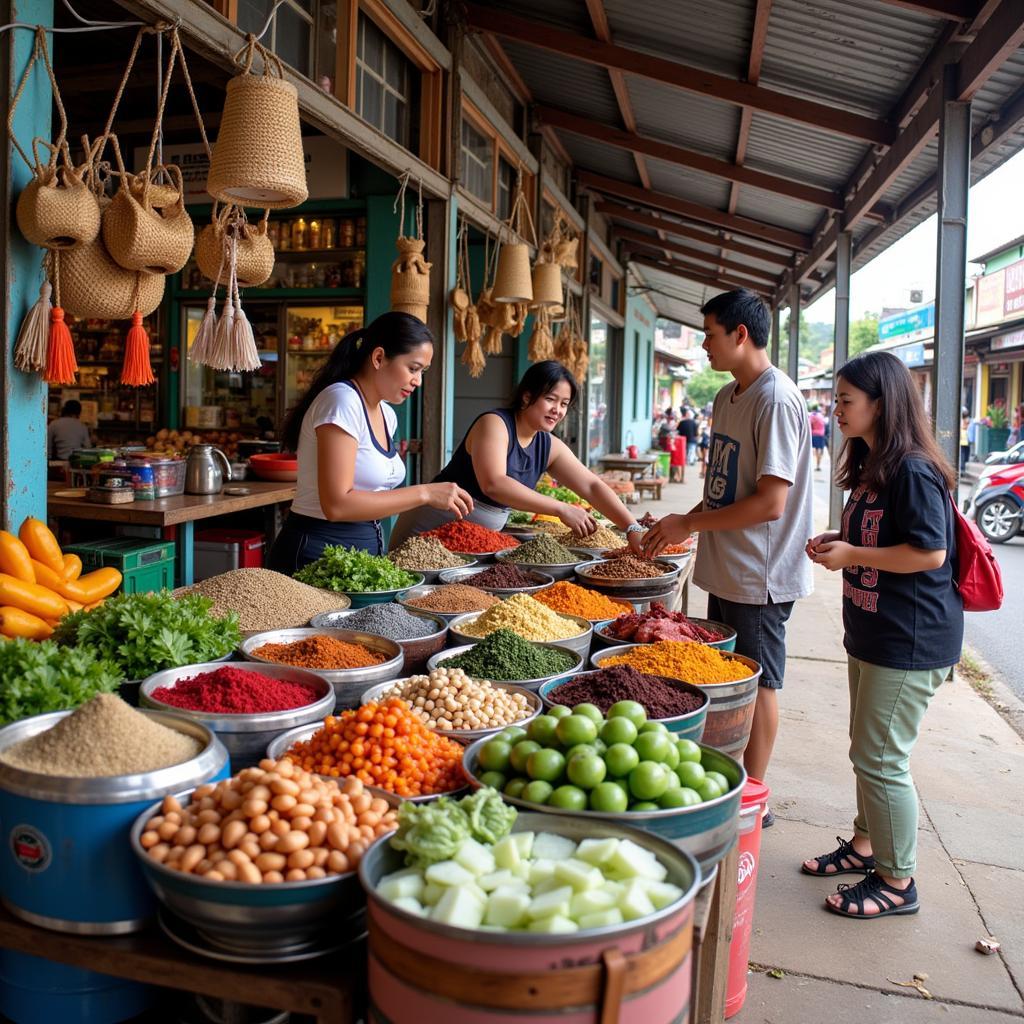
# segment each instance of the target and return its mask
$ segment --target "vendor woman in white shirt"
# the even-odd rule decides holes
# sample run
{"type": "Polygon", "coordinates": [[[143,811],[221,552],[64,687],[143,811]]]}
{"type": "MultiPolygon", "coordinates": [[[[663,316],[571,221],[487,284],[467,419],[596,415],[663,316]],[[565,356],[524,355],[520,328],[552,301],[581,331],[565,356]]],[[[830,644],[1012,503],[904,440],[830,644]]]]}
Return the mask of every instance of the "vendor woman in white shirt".
{"type": "MultiPolygon", "coordinates": [[[[578,387],[571,373],[555,359],[534,363],[521,378],[510,406],[486,412],[476,418],[447,466],[438,475],[434,484],[454,485],[471,496],[474,508],[464,518],[496,531],[505,526],[511,509],[556,516],[582,539],[598,529],[594,518],[584,509],[540,494],[534,489],[544,472],[550,472],[561,485],[567,486],[627,533],[628,542],[638,550],[643,531],[615,493],[599,478],[579,462],[563,441],[551,434],[577,400],[578,387]]],[[[389,542],[392,550],[412,535],[428,531],[457,518],[452,508],[416,507],[400,516],[389,542]]]]}
{"type": "Polygon", "coordinates": [[[289,575],[320,557],[326,545],[342,545],[378,554],[384,553],[380,520],[424,505],[453,519],[466,517],[474,510],[473,498],[453,482],[401,487],[407,471],[392,439],[398,421],[391,405],[403,403],[420,385],[433,357],[433,335],[419,319],[401,312],[388,312],[366,327],[345,336],[337,345],[301,400],[290,412],[281,431],[284,449],[297,452],[298,470],[295,499],[288,518],[271,551],[268,567],[289,575]]]}

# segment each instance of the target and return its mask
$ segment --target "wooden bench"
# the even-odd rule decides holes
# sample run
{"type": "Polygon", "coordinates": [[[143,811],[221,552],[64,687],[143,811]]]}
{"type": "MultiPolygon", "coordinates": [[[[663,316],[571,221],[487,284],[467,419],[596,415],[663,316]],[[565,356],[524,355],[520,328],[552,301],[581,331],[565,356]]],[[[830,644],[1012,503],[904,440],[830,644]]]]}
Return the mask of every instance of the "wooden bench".
{"type": "Polygon", "coordinates": [[[662,496],[662,488],[666,480],[661,477],[655,477],[653,478],[638,478],[633,481],[633,485],[640,493],[641,498],[645,497],[649,492],[654,500],[661,500],[662,496]]]}

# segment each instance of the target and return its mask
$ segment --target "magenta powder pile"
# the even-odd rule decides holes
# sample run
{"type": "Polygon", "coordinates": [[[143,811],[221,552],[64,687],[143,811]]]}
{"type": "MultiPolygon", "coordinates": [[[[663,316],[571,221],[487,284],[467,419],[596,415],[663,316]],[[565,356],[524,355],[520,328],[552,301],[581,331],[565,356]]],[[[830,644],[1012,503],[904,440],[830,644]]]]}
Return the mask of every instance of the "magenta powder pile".
{"type": "Polygon", "coordinates": [[[671,680],[642,673],[629,665],[616,665],[589,675],[576,676],[555,688],[546,695],[549,701],[571,707],[581,703],[593,703],[605,714],[615,703],[624,700],[636,701],[644,707],[650,720],[675,717],[698,710],[704,702],[700,696],[683,690],[671,680]]]}

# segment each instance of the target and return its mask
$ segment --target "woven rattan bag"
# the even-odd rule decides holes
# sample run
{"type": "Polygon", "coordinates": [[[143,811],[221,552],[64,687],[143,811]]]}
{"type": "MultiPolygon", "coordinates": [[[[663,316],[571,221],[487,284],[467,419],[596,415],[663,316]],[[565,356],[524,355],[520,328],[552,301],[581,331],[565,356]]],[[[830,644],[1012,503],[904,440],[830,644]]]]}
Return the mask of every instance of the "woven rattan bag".
{"type": "Polygon", "coordinates": [[[33,155],[37,158],[32,179],[19,196],[16,208],[16,217],[19,229],[29,242],[50,249],[68,249],[94,240],[100,228],[100,210],[96,198],[84,181],[86,165],[76,169],[72,164],[66,141],[59,147],[37,138],[33,140],[33,155]],[[45,163],[40,159],[38,149],[40,145],[51,150],[50,159],[45,163]]]}
{"type": "Polygon", "coordinates": [[[308,193],[296,87],[285,81],[282,62],[257,42],[251,33],[246,46],[234,58],[242,67],[242,73],[229,81],[217,140],[213,148],[207,191],[221,202],[278,209],[292,207],[305,201],[308,193]],[[263,75],[251,74],[254,57],[258,54],[263,58],[263,75]]]}
{"type": "Polygon", "coordinates": [[[115,262],[107,252],[100,234],[91,242],[61,254],[60,274],[63,306],[67,313],[77,317],[128,320],[136,309],[148,316],[159,306],[164,294],[165,278],[162,274],[146,274],[127,270],[115,262]]]}
{"type": "Polygon", "coordinates": [[[275,260],[273,244],[268,236],[266,215],[257,225],[244,222],[233,228],[228,225],[233,221],[237,224],[237,219],[232,217],[232,206],[227,206],[219,212],[215,205],[211,223],[203,228],[196,237],[195,250],[196,263],[206,278],[220,285],[227,284],[230,274],[229,231],[235,230],[238,238],[235,257],[238,286],[242,288],[257,287],[267,281],[273,271],[275,260]]]}

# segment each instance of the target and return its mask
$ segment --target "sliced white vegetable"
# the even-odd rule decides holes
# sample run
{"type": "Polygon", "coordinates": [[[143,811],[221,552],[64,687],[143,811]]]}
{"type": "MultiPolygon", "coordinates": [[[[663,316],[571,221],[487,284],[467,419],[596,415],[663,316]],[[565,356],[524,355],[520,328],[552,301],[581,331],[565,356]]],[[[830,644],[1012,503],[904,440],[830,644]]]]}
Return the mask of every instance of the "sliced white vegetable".
{"type": "Polygon", "coordinates": [[[625,891],[620,899],[618,906],[625,920],[633,920],[644,917],[653,913],[655,908],[651,900],[647,894],[642,883],[635,879],[626,886],[625,891]]]}
{"type": "Polygon", "coordinates": [[[393,902],[406,897],[419,901],[422,895],[424,887],[424,879],[422,870],[418,868],[407,868],[383,877],[377,885],[377,892],[383,898],[393,902]]]}
{"type": "Polygon", "coordinates": [[[572,840],[556,834],[541,832],[536,835],[533,845],[533,857],[539,859],[547,859],[558,862],[574,856],[576,851],[576,843],[572,840]]]}
{"type": "Polygon", "coordinates": [[[484,919],[487,924],[499,926],[510,929],[517,927],[526,917],[527,910],[531,903],[530,897],[524,893],[499,890],[491,895],[488,901],[484,919]]]}
{"type": "Polygon", "coordinates": [[[576,932],[580,929],[576,922],[561,914],[557,914],[532,921],[529,926],[529,931],[542,934],[560,934],[576,932]]]}
{"type": "Polygon", "coordinates": [[[426,870],[425,875],[427,882],[452,887],[463,886],[472,881],[474,876],[462,866],[453,860],[447,860],[430,865],[426,870]]]}
{"type": "Polygon", "coordinates": [[[555,878],[572,886],[575,891],[582,891],[598,888],[604,882],[604,877],[600,869],[575,858],[570,858],[555,864],[555,878]]]}
{"type": "Polygon", "coordinates": [[[393,906],[402,910],[421,916],[426,916],[426,911],[419,901],[414,898],[406,896],[402,896],[391,900],[393,906]]]}
{"type": "Polygon", "coordinates": [[[462,888],[450,887],[445,892],[436,906],[431,910],[430,918],[443,924],[472,929],[477,928],[483,921],[485,906],[474,895],[462,888]]]}
{"type": "Polygon", "coordinates": [[[454,860],[468,871],[475,876],[485,875],[495,871],[495,859],[491,850],[470,837],[464,841],[455,855],[454,860]]]}
{"type": "Polygon", "coordinates": [[[612,908],[581,916],[575,920],[581,929],[603,928],[623,923],[623,917],[621,911],[617,908],[612,908]]]}
{"type": "Polygon", "coordinates": [[[529,917],[533,920],[554,915],[562,915],[568,917],[570,904],[573,893],[572,887],[564,886],[552,890],[534,898],[530,904],[527,912],[529,917]]]}
{"type": "Polygon", "coordinates": [[[609,862],[615,853],[619,845],[619,840],[615,838],[599,839],[589,838],[581,841],[577,848],[576,857],[597,866],[603,866],[609,862]]]}
{"type": "Polygon", "coordinates": [[[593,889],[588,891],[576,893],[572,898],[570,906],[570,916],[578,920],[587,915],[592,915],[601,911],[610,909],[616,906],[618,901],[618,894],[613,894],[602,889],[593,889]]]}

